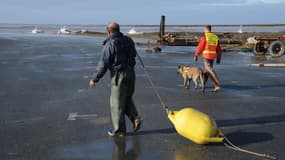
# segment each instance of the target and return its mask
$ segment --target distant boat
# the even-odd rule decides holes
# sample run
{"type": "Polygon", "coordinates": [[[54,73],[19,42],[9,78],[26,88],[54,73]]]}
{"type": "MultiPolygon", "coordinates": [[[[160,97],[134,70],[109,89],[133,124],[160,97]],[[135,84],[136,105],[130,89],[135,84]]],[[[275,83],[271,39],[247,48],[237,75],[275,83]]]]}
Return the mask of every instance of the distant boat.
{"type": "Polygon", "coordinates": [[[58,30],[58,34],[71,34],[73,32],[69,30],[66,28],[66,26],[63,27],[59,29],[61,30],[58,30]]]}
{"type": "Polygon", "coordinates": [[[85,33],[89,31],[85,29],[81,29],[80,32],[81,33],[85,33]]]}
{"type": "Polygon", "coordinates": [[[128,32],[128,34],[143,34],[143,32],[138,32],[133,28],[131,28],[128,32]]]}
{"type": "Polygon", "coordinates": [[[238,31],[237,32],[241,34],[242,32],[243,34],[243,29],[242,31],[243,26],[241,24],[240,27],[238,31]]]}
{"type": "Polygon", "coordinates": [[[33,34],[43,33],[43,30],[41,30],[36,27],[34,27],[34,29],[32,31],[33,34]]]}

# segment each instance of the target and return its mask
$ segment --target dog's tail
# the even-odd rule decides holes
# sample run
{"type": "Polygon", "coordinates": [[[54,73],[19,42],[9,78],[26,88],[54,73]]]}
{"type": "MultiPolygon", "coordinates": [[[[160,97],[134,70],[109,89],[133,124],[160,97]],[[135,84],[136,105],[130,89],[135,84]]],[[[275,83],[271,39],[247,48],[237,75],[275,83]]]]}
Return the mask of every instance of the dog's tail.
{"type": "Polygon", "coordinates": [[[201,84],[201,88],[204,93],[205,90],[205,85],[204,80],[205,82],[204,77],[204,75],[202,70],[200,70],[199,75],[200,80],[201,84]]]}

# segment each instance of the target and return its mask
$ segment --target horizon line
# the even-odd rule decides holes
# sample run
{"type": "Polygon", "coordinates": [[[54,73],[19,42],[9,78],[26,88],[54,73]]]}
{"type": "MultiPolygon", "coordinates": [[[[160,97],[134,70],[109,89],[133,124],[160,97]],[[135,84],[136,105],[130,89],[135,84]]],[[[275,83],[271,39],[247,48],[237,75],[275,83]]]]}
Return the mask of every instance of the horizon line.
{"type": "MultiPolygon", "coordinates": [[[[75,24],[69,23],[71,24],[64,23],[60,24],[54,23],[19,23],[5,23],[0,22],[0,25],[76,25],[93,26],[106,26],[107,24],[75,24]]],[[[254,23],[250,24],[211,24],[209,25],[216,26],[285,26],[285,23],[254,23]]],[[[208,25],[210,24],[165,24],[165,26],[177,26],[181,27],[194,26],[198,27],[208,25]]],[[[120,24],[120,26],[143,26],[149,27],[147,26],[161,26],[158,24],[120,24]]]]}

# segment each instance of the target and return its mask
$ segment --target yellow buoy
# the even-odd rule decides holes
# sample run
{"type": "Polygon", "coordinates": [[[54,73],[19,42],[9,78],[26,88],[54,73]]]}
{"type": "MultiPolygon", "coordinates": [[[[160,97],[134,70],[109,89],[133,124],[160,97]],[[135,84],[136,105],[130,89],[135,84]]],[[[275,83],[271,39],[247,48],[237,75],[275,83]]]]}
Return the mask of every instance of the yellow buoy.
{"type": "Polygon", "coordinates": [[[174,125],[177,132],[184,137],[185,137],[198,144],[205,144],[214,142],[218,143],[223,142],[224,138],[223,134],[217,126],[216,122],[207,115],[199,111],[192,108],[185,108],[179,111],[168,111],[168,117],[170,120],[174,125]]]}

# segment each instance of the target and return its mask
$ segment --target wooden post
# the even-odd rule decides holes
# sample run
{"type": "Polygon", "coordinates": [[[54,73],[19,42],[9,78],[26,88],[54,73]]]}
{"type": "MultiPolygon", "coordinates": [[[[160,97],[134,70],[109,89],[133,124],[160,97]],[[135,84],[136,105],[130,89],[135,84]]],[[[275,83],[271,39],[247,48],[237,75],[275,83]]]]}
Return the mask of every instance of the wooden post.
{"type": "Polygon", "coordinates": [[[160,30],[159,35],[161,41],[162,39],[162,38],[165,33],[165,17],[163,14],[161,17],[160,26],[160,30]]]}

